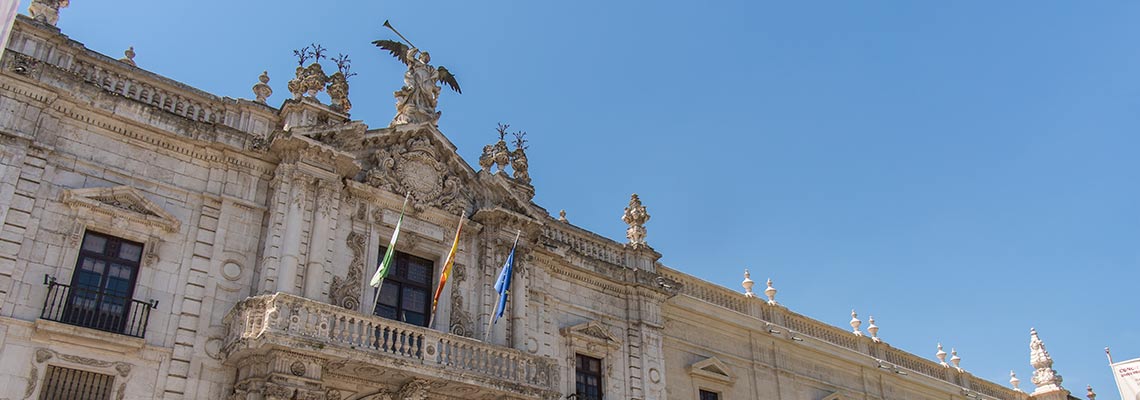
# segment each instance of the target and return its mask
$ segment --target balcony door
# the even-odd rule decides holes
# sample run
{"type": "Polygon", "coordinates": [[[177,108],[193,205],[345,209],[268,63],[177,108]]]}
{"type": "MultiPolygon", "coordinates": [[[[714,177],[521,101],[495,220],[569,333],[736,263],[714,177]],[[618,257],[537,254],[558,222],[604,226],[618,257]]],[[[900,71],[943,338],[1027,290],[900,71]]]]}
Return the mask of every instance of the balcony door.
{"type": "Polygon", "coordinates": [[[112,332],[122,332],[128,319],[143,248],[142,244],[107,235],[87,231],[84,237],[67,300],[67,305],[64,311],[63,322],[76,325],[112,332]]]}
{"type": "MultiPolygon", "coordinates": [[[[377,301],[375,314],[382,317],[425,327],[429,323],[432,286],[432,280],[434,276],[434,266],[432,261],[397,251],[394,253],[393,265],[382,285],[377,301]]],[[[379,254],[383,254],[386,249],[381,246],[379,254]]]]}

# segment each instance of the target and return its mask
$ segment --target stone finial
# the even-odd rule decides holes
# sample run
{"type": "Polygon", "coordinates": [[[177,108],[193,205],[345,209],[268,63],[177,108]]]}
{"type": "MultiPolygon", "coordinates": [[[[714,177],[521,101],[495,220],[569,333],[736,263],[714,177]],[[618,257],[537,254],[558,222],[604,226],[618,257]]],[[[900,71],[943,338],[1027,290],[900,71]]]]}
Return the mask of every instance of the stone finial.
{"type": "Polygon", "coordinates": [[[136,54],[132,46],[124,51],[124,58],[119,59],[118,61],[122,62],[129,65],[138,67],[137,65],[133,60],[136,54]]]}
{"type": "Polygon", "coordinates": [[[768,304],[773,306],[778,304],[775,299],[777,293],[777,289],[773,288],[773,283],[771,278],[767,278],[767,287],[764,292],[768,300],[768,304]]]}
{"type": "Polygon", "coordinates": [[[60,10],[69,6],[69,0],[33,0],[29,6],[28,11],[29,16],[35,20],[52,26],[56,26],[59,20],[60,10]]]}
{"type": "Polygon", "coordinates": [[[1086,390],[1087,388],[1087,392],[1086,397],[1090,400],[1095,400],[1096,396],[1096,394],[1093,390],[1091,386],[1092,385],[1087,385],[1086,390]]]}
{"type": "Polygon", "coordinates": [[[525,151],[528,147],[526,144],[527,140],[525,139],[526,131],[519,131],[514,133],[515,139],[513,142],[516,148],[510,154],[510,164],[513,170],[513,178],[518,182],[529,185],[531,181],[528,170],[528,160],[525,151]]]}
{"type": "Polygon", "coordinates": [[[1035,369],[1031,380],[1035,384],[1036,388],[1033,394],[1064,390],[1061,386],[1062,378],[1060,374],[1052,368],[1053,362],[1043,342],[1039,337],[1035,329],[1031,328],[1030,355],[1030,363],[1035,369]]]}
{"type": "Polygon", "coordinates": [[[745,269],[744,274],[744,279],[741,284],[745,291],[744,295],[749,298],[755,298],[756,296],[752,289],[755,283],[750,277],[750,273],[748,269],[745,269]]]}
{"type": "Polygon", "coordinates": [[[631,245],[647,245],[646,241],[647,231],[644,225],[651,217],[648,213],[646,208],[642,204],[639,197],[636,193],[631,195],[630,203],[625,209],[622,220],[629,225],[627,232],[627,237],[631,245]]]}
{"type": "Polygon", "coordinates": [[[869,324],[867,330],[871,335],[872,340],[877,343],[881,342],[881,339],[877,335],[879,328],[875,323],[875,320],[873,316],[869,316],[868,320],[869,324]]]}
{"type": "Polygon", "coordinates": [[[266,103],[266,99],[271,96],[273,92],[272,88],[267,84],[270,80],[267,74],[267,71],[262,71],[264,72],[258,76],[258,82],[251,88],[256,97],[256,101],[260,103],[266,103]]]}
{"type": "Polygon", "coordinates": [[[864,336],[860,329],[862,321],[857,318],[856,310],[852,309],[851,314],[852,320],[851,318],[850,324],[853,329],[853,333],[857,336],[864,336]]]}
{"type": "Polygon", "coordinates": [[[950,358],[951,363],[957,370],[962,371],[962,369],[960,366],[961,359],[958,355],[956,351],[956,349],[952,348],[951,355],[951,360],[950,358]]]}
{"type": "Polygon", "coordinates": [[[945,352],[941,343],[937,343],[937,350],[936,357],[939,361],[941,366],[945,367],[949,367],[946,361],[947,352],[945,352]]]}
{"type": "Polygon", "coordinates": [[[559,216],[558,220],[565,223],[569,221],[568,220],[566,217],[566,210],[563,209],[559,211],[559,216]]]}
{"type": "Polygon", "coordinates": [[[1015,372],[1011,370],[1010,373],[1010,379],[1009,381],[1013,390],[1017,392],[1021,392],[1023,391],[1019,388],[1020,380],[1016,376],[1015,372]]]}

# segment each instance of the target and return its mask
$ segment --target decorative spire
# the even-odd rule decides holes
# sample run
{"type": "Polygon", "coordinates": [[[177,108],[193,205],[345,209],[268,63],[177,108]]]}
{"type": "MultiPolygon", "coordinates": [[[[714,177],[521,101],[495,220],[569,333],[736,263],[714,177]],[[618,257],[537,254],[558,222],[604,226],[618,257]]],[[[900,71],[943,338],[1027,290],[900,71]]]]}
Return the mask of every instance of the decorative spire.
{"type": "Polygon", "coordinates": [[[742,282],[742,286],[745,290],[744,295],[749,298],[755,298],[756,296],[752,289],[755,283],[750,277],[750,273],[748,269],[745,269],[744,274],[744,279],[742,282]]]}
{"type": "Polygon", "coordinates": [[[259,82],[252,87],[252,90],[256,97],[256,101],[260,103],[266,103],[266,99],[272,95],[273,91],[268,84],[270,80],[267,74],[267,71],[263,71],[258,78],[259,82]]]}
{"type": "Polygon", "coordinates": [[[961,359],[958,355],[956,351],[956,349],[952,348],[951,354],[951,358],[950,360],[954,367],[956,369],[959,371],[963,371],[961,367],[960,366],[961,359]]]}
{"type": "Polygon", "coordinates": [[[629,225],[627,232],[627,236],[629,243],[635,246],[647,245],[646,241],[647,231],[644,225],[651,217],[648,213],[646,207],[643,206],[638,195],[635,192],[631,197],[629,204],[625,209],[622,220],[629,225]]]}
{"type": "Polygon", "coordinates": [[[779,304],[774,300],[778,290],[773,287],[773,283],[771,278],[767,278],[767,287],[764,292],[768,300],[768,304],[774,306],[779,304]]]}
{"type": "Polygon", "coordinates": [[[138,66],[133,60],[136,54],[132,46],[123,52],[125,57],[118,60],[119,61],[132,66],[138,66]]]}
{"type": "Polygon", "coordinates": [[[1087,392],[1086,397],[1090,400],[1095,400],[1096,396],[1096,394],[1093,390],[1091,386],[1092,385],[1087,385],[1087,392]]]}
{"type": "Polygon", "coordinates": [[[563,209],[559,211],[559,216],[558,220],[561,222],[567,223],[568,221],[568,219],[566,217],[566,211],[567,210],[563,209]]]}
{"type": "Polygon", "coordinates": [[[35,20],[52,26],[56,26],[59,19],[59,14],[60,10],[69,6],[69,0],[33,0],[29,6],[28,10],[28,14],[35,20]]]}
{"type": "Polygon", "coordinates": [[[1034,394],[1063,390],[1061,386],[1062,378],[1052,367],[1053,362],[1043,342],[1039,337],[1035,329],[1031,328],[1030,354],[1030,363],[1035,369],[1032,377],[1032,381],[1036,386],[1034,394]]]}
{"type": "Polygon", "coordinates": [[[937,343],[937,350],[936,357],[939,361],[941,366],[945,367],[949,367],[946,361],[947,352],[945,352],[941,343],[937,343]]]}
{"type": "Polygon", "coordinates": [[[852,320],[851,318],[850,324],[853,329],[853,333],[857,336],[864,336],[860,329],[862,321],[857,318],[856,310],[852,309],[851,314],[852,320]]]}
{"type": "Polygon", "coordinates": [[[879,327],[875,324],[875,320],[873,316],[869,316],[869,321],[868,319],[869,325],[867,331],[871,334],[871,338],[873,342],[878,343],[882,341],[877,335],[878,330],[879,332],[879,327]]]}
{"type": "Polygon", "coordinates": [[[1023,391],[1019,388],[1020,380],[1016,376],[1015,372],[1011,370],[1010,373],[1010,379],[1009,381],[1013,390],[1017,392],[1021,392],[1023,391]]]}

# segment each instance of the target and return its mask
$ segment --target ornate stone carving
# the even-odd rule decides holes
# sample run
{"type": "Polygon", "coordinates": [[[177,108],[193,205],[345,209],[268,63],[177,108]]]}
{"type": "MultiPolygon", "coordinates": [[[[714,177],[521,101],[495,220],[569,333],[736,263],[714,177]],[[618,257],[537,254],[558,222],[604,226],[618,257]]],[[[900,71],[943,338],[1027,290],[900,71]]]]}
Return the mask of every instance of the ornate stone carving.
{"type": "Polygon", "coordinates": [[[646,240],[647,232],[644,225],[650,218],[646,208],[642,204],[637,194],[632,194],[629,204],[625,209],[622,219],[629,227],[627,230],[627,236],[630,244],[637,245],[646,245],[646,240]]]}
{"type": "Polygon", "coordinates": [[[59,14],[60,10],[69,6],[69,0],[33,0],[28,9],[28,13],[34,20],[54,26],[56,26],[59,19],[59,14]]]}
{"type": "Polygon", "coordinates": [[[330,289],[330,296],[333,304],[355,311],[359,308],[361,293],[361,282],[364,267],[366,239],[365,235],[355,232],[350,232],[346,240],[346,244],[353,256],[346,278],[334,277],[330,289]]]}
{"type": "Polygon", "coordinates": [[[331,107],[336,111],[347,114],[351,110],[352,106],[348,98],[349,90],[348,79],[357,74],[350,72],[352,62],[346,54],[341,54],[332,60],[337,64],[338,72],[334,73],[329,79],[327,90],[332,103],[331,107]]]}
{"type": "Polygon", "coordinates": [[[1030,356],[1030,363],[1035,369],[1031,380],[1037,387],[1033,394],[1064,390],[1061,386],[1062,380],[1062,376],[1052,368],[1053,362],[1043,342],[1039,337],[1035,329],[1031,329],[1030,356]]]}
{"type": "Polygon", "coordinates": [[[851,314],[852,320],[851,318],[850,324],[853,330],[852,333],[856,336],[861,336],[859,337],[865,336],[860,329],[862,322],[861,320],[857,318],[857,312],[852,308],[851,314]]]}
{"type": "MultiPolygon", "coordinates": [[[[451,299],[451,311],[449,325],[449,331],[453,334],[466,337],[474,337],[475,333],[473,330],[474,323],[470,314],[466,311],[463,298],[459,290],[452,290],[451,299]]],[[[465,265],[457,263],[453,267],[452,274],[454,283],[452,284],[454,288],[460,288],[462,283],[467,278],[465,265]]]]}
{"type": "Polygon", "coordinates": [[[427,391],[430,386],[430,382],[426,380],[416,378],[404,384],[396,394],[396,397],[400,400],[427,400],[427,391]]]}
{"type": "Polygon", "coordinates": [[[273,94],[273,89],[267,84],[270,80],[267,74],[267,71],[263,71],[263,73],[259,75],[258,80],[259,82],[252,87],[252,90],[255,95],[256,99],[255,101],[261,103],[266,103],[267,98],[273,94]]]}
{"type": "Polygon", "coordinates": [[[494,165],[494,146],[490,145],[483,146],[483,151],[480,157],[478,162],[482,170],[486,170],[489,171],[494,165]]]}
{"type": "Polygon", "coordinates": [[[470,195],[462,186],[460,178],[448,168],[441,160],[436,149],[428,138],[420,136],[413,136],[400,145],[375,152],[371,158],[373,166],[366,174],[367,184],[393,192],[400,193],[410,192],[415,204],[424,204],[438,207],[452,213],[458,213],[468,208],[470,195]]]}
{"type": "Polygon", "coordinates": [[[12,52],[12,60],[9,65],[10,69],[17,74],[27,76],[35,74],[39,69],[41,62],[37,59],[20,53],[12,52]]]}
{"type": "Polygon", "coordinates": [[[748,269],[745,269],[744,274],[744,279],[742,282],[742,286],[745,290],[744,296],[750,298],[755,298],[756,296],[752,289],[755,283],[750,277],[750,273],[748,269]]]}
{"type": "Polygon", "coordinates": [[[773,306],[778,305],[777,301],[774,299],[777,293],[777,289],[773,288],[773,283],[771,277],[766,281],[767,287],[764,292],[768,300],[768,304],[773,306]]]}
{"type": "Polygon", "coordinates": [[[124,57],[118,60],[119,61],[129,65],[137,67],[137,65],[134,60],[133,60],[136,54],[132,45],[126,50],[124,52],[124,57]]]}

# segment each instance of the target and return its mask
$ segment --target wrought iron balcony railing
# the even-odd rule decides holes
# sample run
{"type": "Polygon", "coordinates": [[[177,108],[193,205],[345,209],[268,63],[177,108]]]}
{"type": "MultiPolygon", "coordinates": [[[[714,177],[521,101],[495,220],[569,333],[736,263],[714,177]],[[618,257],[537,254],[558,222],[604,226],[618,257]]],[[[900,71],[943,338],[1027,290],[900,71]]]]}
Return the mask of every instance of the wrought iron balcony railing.
{"type": "Polygon", "coordinates": [[[54,278],[45,276],[45,283],[48,287],[48,293],[42,309],[41,318],[46,320],[140,338],[144,338],[148,323],[150,311],[157,307],[157,301],[146,302],[116,295],[103,290],[80,287],[74,287],[56,282],[54,278]]]}

